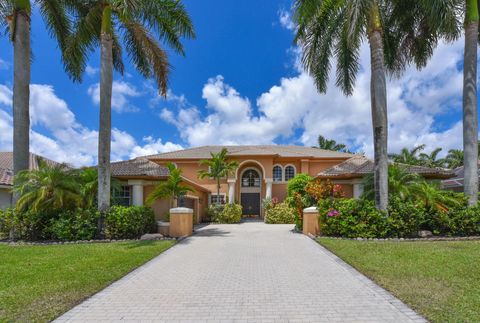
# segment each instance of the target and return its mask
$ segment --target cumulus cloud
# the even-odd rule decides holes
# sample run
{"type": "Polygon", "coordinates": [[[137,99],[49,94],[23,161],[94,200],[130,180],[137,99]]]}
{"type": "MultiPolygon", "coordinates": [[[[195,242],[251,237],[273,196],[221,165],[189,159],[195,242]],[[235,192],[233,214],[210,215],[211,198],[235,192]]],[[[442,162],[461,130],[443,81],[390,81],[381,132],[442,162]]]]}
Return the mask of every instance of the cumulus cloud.
{"type": "MultiPolygon", "coordinates": [[[[97,163],[98,132],[81,125],[77,120],[65,101],[57,96],[52,85],[32,84],[30,88],[31,95],[30,99],[31,123],[31,151],[60,162],[66,162],[76,166],[93,165],[97,163]],[[38,132],[41,127],[42,133],[38,132]]],[[[139,144],[131,134],[116,128],[112,128],[112,161],[135,157],[145,153],[152,154],[181,149],[181,146],[169,142],[163,143],[161,139],[157,139],[150,137],[144,138],[139,144]]],[[[0,84],[0,143],[0,151],[10,151],[13,147],[13,122],[12,115],[7,110],[11,102],[12,91],[7,87],[0,84]]]]}
{"type": "MultiPolygon", "coordinates": [[[[127,82],[121,81],[113,81],[112,90],[112,108],[115,112],[119,113],[128,112],[136,112],[140,109],[131,104],[130,99],[141,96],[143,93],[139,92],[135,86],[127,82]]],[[[100,101],[100,83],[92,84],[87,91],[92,100],[94,104],[99,105],[100,101]]]]}
{"type": "MultiPolygon", "coordinates": [[[[373,145],[370,103],[370,68],[368,46],[363,44],[360,56],[361,69],[357,77],[356,89],[351,97],[345,97],[335,85],[334,74],[330,79],[327,94],[319,94],[311,77],[297,65],[298,76],[281,79],[279,83],[260,95],[253,106],[249,99],[239,93],[220,76],[211,79],[203,86],[202,97],[206,100],[205,108],[181,105],[174,109],[164,108],[160,115],[162,119],[176,126],[181,136],[189,145],[226,144],[263,144],[279,142],[301,143],[308,146],[315,144],[319,134],[348,144],[351,148],[363,151],[371,157],[373,153],[373,145]]],[[[462,133],[461,118],[458,114],[461,105],[462,83],[462,72],[461,68],[463,39],[453,44],[440,44],[431,60],[424,70],[418,71],[413,67],[409,68],[401,79],[388,80],[389,136],[389,150],[393,152],[398,151],[403,147],[424,143],[428,145],[427,151],[439,146],[448,149],[461,147],[462,133]],[[456,112],[447,125],[440,122],[438,118],[456,112]]]]}
{"type": "Polygon", "coordinates": [[[291,14],[289,11],[282,9],[278,11],[280,25],[284,28],[288,30],[295,30],[296,27],[293,21],[292,20],[291,14]]]}
{"type": "Polygon", "coordinates": [[[90,77],[96,76],[99,71],[99,69],[91,66],[89,65],[87,65],[85,70],[86,74],[90,77]]]}

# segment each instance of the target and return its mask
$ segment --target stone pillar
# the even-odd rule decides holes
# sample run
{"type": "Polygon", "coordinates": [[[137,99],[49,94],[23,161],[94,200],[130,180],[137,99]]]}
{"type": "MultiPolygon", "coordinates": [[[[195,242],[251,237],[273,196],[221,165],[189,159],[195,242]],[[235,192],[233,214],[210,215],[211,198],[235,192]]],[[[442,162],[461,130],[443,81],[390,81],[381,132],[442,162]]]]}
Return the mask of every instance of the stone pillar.
{"type": "Polygon", "coordinates": [[[272,198],[272,187],[273,179],[269,178],[267,178],[266,180],[265,178],[266,186],[266,194],[265,198],[270,199],[272,198]]]}
{"type": "Polygon", "coordinates": [[[354,183],[353,186],[353,197],[358,199],[359,198],[360,198],[363,193],[364,189],[364,187],[363,183],[354,183]]]}
{"type": "Polygon", "coordinates": [[[319,213],[316,207],[308,207],[310,208],[305,208],[303,211],[303,233],[307,235],[311,234],[315,236],[320,234],[319,223],[319,213]]]}
{"type": "Polygon", "coordinates": [[[192,235],[193,223],[193,210],[189,208],[179,207],[170,209],[170,217],[169,236],[178,238],[179,237],[183,237],[192,235]]]}
{"type": "Polygon", "coordinates": [[[229,185],[228,194],[228,198],[229,204],[234,204],[235,202],[235,190],[236,180],[234,179],[228,179],[228,187],[229,185]]]}
{"type": "Polygon", "coordinates": [[[142,180],[132,180],[128,181],[128,184],[132,186],[132,205],[137,206],[143,206],[144,196],[144,184],[142,180]]]}

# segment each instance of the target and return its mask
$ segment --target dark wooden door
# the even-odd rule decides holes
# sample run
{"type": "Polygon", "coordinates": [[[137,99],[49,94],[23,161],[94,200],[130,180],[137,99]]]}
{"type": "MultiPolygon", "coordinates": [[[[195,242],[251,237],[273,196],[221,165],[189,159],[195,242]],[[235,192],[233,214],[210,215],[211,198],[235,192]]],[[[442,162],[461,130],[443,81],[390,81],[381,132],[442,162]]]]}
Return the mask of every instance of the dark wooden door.
{"type": "Polygon", "coordinates": [[[241,203],[243,211],[243,215],[249,215],[247,216],[256,215],[260,216],[260,193],[241,193],[241,203]]]}

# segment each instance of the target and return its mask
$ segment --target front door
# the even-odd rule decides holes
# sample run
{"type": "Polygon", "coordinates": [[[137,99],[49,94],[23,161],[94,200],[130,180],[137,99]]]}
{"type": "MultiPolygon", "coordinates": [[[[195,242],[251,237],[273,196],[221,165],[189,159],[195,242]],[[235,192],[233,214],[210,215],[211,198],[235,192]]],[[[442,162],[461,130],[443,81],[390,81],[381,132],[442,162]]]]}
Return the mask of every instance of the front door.
{"type": "Polygon", "coordinates": [[[241,203],[243,211],[243,215],[248,216],[260,216],[260,193],[241,193],[241,203]]]}

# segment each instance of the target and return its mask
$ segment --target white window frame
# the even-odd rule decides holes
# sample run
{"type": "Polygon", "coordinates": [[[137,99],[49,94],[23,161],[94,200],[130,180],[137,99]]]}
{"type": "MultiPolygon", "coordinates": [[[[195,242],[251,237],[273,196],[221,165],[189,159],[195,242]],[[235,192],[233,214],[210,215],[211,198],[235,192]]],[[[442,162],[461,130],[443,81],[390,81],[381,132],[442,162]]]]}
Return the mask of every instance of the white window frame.
{"type": "Polygon", "coordinates": [[[280,164],[274,164],[272,168],[272,175],[273,183],[280,183],[284,182],[284,169],[282,165],[280,164]],[[281,174],[280,180],[275,180],[274,172],[273,171],[275,167],[280,167],[281,172],[280,176],[281,174]]]}
{"type": "MultiPolygon", "coordinates": [[[[208,202],[209,202],[209,206],[215,204],[217,204],[212,201],[212,199],[215,195],[216,198],[217,194],[215,193],[211,193],[213,194],[210,194],[208,202]]],[[[223,197],[223,201],[225,201],[221,204],[226,204],[227,202],[226,197],[226,193],[221,193],[217,196],[221,196],[223,197]]]]}
{"type": "Polygon", "coordinates": [[[283,176],[284,182],[288,182],[286,171],[288,167],[292,167],[294,171],[293,177],[292,178],[296,176],[297,175],[297,171],[295,165],[291,164],[288,164],[284,166],[283,176]]]}

